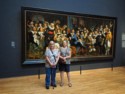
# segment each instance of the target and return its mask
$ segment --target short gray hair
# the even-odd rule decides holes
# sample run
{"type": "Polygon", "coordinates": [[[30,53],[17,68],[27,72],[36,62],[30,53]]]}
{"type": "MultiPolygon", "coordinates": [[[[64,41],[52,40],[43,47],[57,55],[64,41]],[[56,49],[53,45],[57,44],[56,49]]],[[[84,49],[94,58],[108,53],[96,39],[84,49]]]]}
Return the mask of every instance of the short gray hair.
{"type": "Polygon", "coordinates": [[[49,44],[49,45],[53,45],[51,44],[55,45],[55,42],[54,41],[50,41],[49,44]]]}

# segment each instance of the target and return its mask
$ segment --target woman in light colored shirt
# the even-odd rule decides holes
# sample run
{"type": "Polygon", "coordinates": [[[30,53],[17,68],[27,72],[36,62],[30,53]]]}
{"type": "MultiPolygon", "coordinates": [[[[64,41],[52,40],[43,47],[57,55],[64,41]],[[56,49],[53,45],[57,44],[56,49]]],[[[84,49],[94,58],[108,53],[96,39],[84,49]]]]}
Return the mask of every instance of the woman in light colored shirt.
{"type": "Polygon", "coordinates": [[[61,81],[60,86],[63,86],[64,82],[64,72],[66,72],[68,81],[68,86],[71,87],[72,85],[70,79],[70,63],[71,53],[70,48],[66,45],[68,45],[67,41],[63,41],[63,45],[64,46],[60,47],[60,58],[64,60],[66,62],[64,63],[60,63],[59,61],[59,68],[61,81]]]}
{"type": "Polygon", "coordinates": [[[55,45],[54,41],[50,41],[49,46],[46,50],[45,54],[46,58],[46,64],[45,62],[46,72],[46,76],[45,81],[46,89],[50,89],[49,88],[50,85],[54,87],[56,87],[56,66],[59,59],[60,53],[58,49],[55,49],[55,45]],[[51,76],[51,80],[50,82],[50,78],[51,76]]]}

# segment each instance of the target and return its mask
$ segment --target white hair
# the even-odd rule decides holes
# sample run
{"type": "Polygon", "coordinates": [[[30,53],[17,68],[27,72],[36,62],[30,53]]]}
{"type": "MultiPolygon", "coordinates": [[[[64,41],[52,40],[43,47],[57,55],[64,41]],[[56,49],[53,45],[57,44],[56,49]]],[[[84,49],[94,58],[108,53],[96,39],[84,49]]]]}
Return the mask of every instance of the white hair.
{"type": "Polygon", "coordinates": [[[49,45],[53,45],[51,44],[55,45],[55,42],[54,41],[50,41],[49,44],[49,45]]]}

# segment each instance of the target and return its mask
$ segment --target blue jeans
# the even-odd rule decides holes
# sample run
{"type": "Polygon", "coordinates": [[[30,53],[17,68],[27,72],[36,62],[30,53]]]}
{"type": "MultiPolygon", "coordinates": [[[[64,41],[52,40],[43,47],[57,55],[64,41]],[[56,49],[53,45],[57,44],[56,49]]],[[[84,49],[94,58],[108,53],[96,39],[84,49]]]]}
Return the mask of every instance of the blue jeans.
{"type": "Polygon", "coordinates": [[[56,83],[56,68],[46,68],[46,73],[45,84],[46,86],[50,86],[50,76],[51,78],[51,85],[55,85],[56,83]]]}

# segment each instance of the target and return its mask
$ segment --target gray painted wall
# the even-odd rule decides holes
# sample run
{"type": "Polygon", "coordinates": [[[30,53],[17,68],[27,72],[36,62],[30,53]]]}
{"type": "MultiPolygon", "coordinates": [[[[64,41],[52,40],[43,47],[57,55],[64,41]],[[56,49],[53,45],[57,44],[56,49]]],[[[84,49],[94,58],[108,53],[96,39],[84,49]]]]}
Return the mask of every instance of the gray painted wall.
{"type": "MultiPolygon", "coordinates": [[[[0,49],[0,77],[6,77],[19,76],[24,75],[37,74],[39,68],[41,68],[41,73],[44,73],[44,66],[33,66],[25,67],[25,68],[21,66],[21,6],[39,8],[45,8],[49,9],[62,11],[75,12],[87,14],[92,14],[96,15],[109,16],[117,17],[118,18],[117,31],[116,50],[116,57],[113,62],[114,66],[121,66],[125,65],[125,48],[122,48],[121,45],[121,36],[125,29],[124,30],[125,24],[125,1],[123,0],[14,0],[1,0],[0,3],[0,34],[0,44],[1,42],[0,49]],[[15,41],[16,45],[15,49],[11,47],[11,41],[15,41]]],[[[110,61],[106,62],[88,62],[85,64],[82,63],[74,65],[74,63],[71,67],[71,70],[79,70],[79,66],[82,65],[83,70],[86,69],[101,68],[106,67],[110,67],[112,62],[110,61]]]]}

